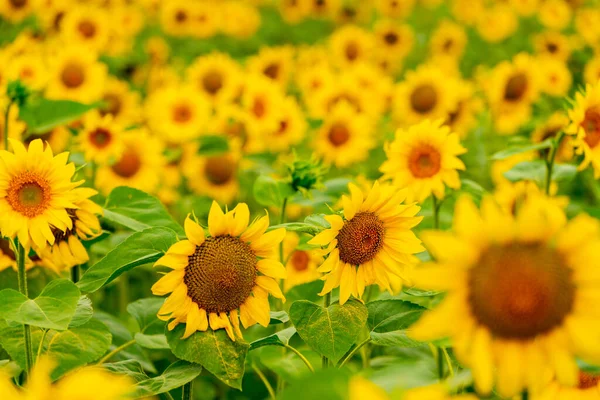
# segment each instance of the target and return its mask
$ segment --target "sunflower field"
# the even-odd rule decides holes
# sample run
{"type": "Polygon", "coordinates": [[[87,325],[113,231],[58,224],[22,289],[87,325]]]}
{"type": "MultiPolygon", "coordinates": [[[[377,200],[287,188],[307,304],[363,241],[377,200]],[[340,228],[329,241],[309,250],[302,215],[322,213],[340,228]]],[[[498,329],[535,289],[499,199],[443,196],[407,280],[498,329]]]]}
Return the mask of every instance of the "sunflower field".
{"type": "Polygon", "coordinates": [[[600,400],[600,0],[0,0],[0,400],[254,400],[600,400]]]}

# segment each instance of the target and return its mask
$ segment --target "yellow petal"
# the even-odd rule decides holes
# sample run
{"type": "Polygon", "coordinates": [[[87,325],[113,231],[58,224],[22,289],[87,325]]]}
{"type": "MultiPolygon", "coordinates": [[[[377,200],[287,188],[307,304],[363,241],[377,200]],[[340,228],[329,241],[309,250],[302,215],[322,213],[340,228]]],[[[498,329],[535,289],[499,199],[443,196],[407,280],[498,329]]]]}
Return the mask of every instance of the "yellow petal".
{"type": "Polygon", "coordinates": [[[271,278],[264,276],[257,276],[255,282],[256,284],[264,289],[272,295],[277,298],[282,299],[285,303],[285,298],[279,286],[275,280],[271,278]]]}
{"type": "Polygon", "coordinates": [[[216,201],[213,201],[209,212],[208,221],[208,225],[209,232],[212,237],[223,235],[227,233],[227,219],[225,215],[216,201]]]}
{"type": "Polygon", "coordinates": [[[182,282],[185,274],[185,270],[173,270],[165,275],[160,279],[152,286],[151,290],[154,295],[161,296],[165,295],[174,291],[182,282]]]}
{"type": "Polygon", "coordinates": [[[200,226],[188,216],[184,223],[184,227],[186,235],[189,241],[197,246],[201,246],[205,239],[204,229],[200,226]]]}
{"type": "Polygon", "coordinates": [[[241,235],[248,227],[250,214],[248,206],[244,203],[239,203],[233,211],[234,215],[233,219],[233,223],[229,230],[229,234],[236,237],[241,235]]]}
{"type": "Polygon", "coordinates": [[[270,259],[262,259],[257,262],[256,267],[259,271],[265,275],[273,278],[284,279],[287,277],[287,272],[283,265],[278,261],[270,259]]]}
{"type": "Polygon", "coordinates": [[[194,254],[196,248],[196,244],[189,240],[183,240],[174,244],[168,249],[167,254],[171,254],[188,256],[194,254]]]}

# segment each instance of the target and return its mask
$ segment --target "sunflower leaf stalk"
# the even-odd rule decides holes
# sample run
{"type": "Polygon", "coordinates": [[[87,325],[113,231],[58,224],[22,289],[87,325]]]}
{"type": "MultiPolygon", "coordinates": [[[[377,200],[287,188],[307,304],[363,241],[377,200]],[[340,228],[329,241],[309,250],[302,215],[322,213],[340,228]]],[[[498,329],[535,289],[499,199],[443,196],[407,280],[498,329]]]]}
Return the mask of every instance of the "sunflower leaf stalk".
{"type": "Polygon", "coordinates": [[[552,144],[552,147],[550,153],[546,162],[547,176],[546,174],[545,191],[546,195],[550,195],[550,191],[552,180],[552,174],[556,156],[557,153],[565,134],[562,130],[557,135],[552,144]]]}
{"type": "MultiPolygon", "coordinates": [[[[16,240],[16,245],[17,249],[16,253],[17,257],[18,283],[20,293],[27,297],[28,297],[27,277],[25,266],[25,248],[16,240]]],[[[25,324],[23,326],[26,365],[25,372],[28,375],[33,365],[33,355],[31,333],[31,329],[29,325],[25,324]]]]}

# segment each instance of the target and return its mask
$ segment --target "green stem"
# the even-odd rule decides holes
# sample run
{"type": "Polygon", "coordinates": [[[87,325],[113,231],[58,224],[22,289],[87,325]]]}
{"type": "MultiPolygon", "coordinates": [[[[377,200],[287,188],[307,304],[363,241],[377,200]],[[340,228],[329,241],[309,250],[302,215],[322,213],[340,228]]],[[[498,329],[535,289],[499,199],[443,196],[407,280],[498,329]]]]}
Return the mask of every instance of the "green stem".
{"type": "Polygon", "coordinates": [[[450,376],[454,376],[454,369],[453,369],[451,360],[448,352],[446,348],[441,348],[441,350],[443,354],[450,373],[450,376]]]}
{"type": "Polygon", "coordinates": [[[261,380],[265,386],[268,392],[271,399],[274,400],[276,399],[275,393],[272,386],[269,382],[265,375],[262,372],[253,362],[252,364],[252,368],[261,380]]]}
{"type": "MultiPolygon", "coordinates": [[[[25,266],[25,249],[17,240],[17,256],[18,278],[18,284],[20,293],[27,297],[28,297],[27,277],[25,266]]],[[[28,375],[33,365],[33,355],[31,335],[31,329],[29,325],[23,324],[23,330],[25,347],[26,363],[25,373],[28,375]]]]}
{"type": "Polygon", "coordinates": [[[190,381],[183,386],[182,393],[182,400],[191,400],[193,397],[193,381],[190,381]]]}
{"type": "Polygon", "coordinates": [[[72,267],[71,272],[71,277],[73,282],[75,283],[79,282],[80,278],[80,266],[78,265],[76,265],[72,267]]]}
{"type": "Polygon", "coordinates": [[[529,399],[529,395],[527,390],[524,390],[521,395],[521,399],[523,400],[527,400],[529,399]]]}
{"type": "Polygon", "coordinates": [[[438,348],[436,361],[437,361],[438,376],[440,381],[441,381],[445,378],[444,359],[442,355],[442,353],[441,348],[438,348]]]}
{"type": "MultiPolygon", "coordinates": [[[[285,223],[286,219],[286,213],[288,198],[284,198],[281,208],[280,220],[279,223],[280,225],[285,223]]],[[[283,265],[284,261],[284,257],[283,240],[280,244],[279,249],[280,257],[280,261],[283,265]]]]}
{"type": "Polygon", "coordinates": [[[168,392],[163,393],[163,395],[169,400],[174,400],[173,396],[168,392]]]}
{"type": "Polygon", "coordinates": [[[42,337],[39,344],[37,353],[36,358],[36,363],[38,362],[42,352],[43,348],[44,341],[48,331],[48,329],[43,329],[42,332],[42,337]]]}
{"type": "Polygon", "coordinates": [[[371,341],[371,338],[369,337],[359,344],[345,357],[341,363],[340,363],[338,368],[342,368],[360,349],[371,341]]]}
{"type": "Polygon", "coordinates": [[[547,172],[545,188],[546,195],[550,195],[550,189],[552,181],[552,173],[554,165],[557,152],[560,146],[562,140],[564,136],[564,132],[559,132],[554,141],[548,158],[546,161],[547,172]]]}
{"type": "Polygon", "coordinates": [[[300,357],[300,358],[305,364],[310,371],[314,373],[315,371],[312,365],[308,359],[301,353],[298,350],[291,346],[287,344],[284,344],[284,347],[288,349],[293,352],[300,357]]]}
{"type": "MultiPolygon", "coordinates": [[[[329,292],[325,294],[324,299],[324,308],[328,308],[330,306],[331,300],[331,292],[329,292]]],[[[322,356],[322,368],[324,368],[324,369],[329,367],[329,361],[327,357],[326,356],[322,356]]]]}
{"type": "Polygon", "coordinates": [[[134,339],[130,341],[129,341],[118,347],[109,353],[99,361],[98,361],[97,365],[101,365],[107,361],[115,355],[127,348],[136,343],[135,339],[134,339]]]}
{"type": "Polygon", "coordinates": [[[5,113],[4,120],[4,136],[3,134],[4,142],[4,149],[8,151],[8,145],[9,125],[9,116],[10,110],[13,104],[14,104],[14,100],[11,100],[7,106],[5,113]]]}
{"type": "Polygon", "coordinates": [[[433,218],[433,228],[435,229],[439,229],[439,210],[441,203],[438,203],[438,201],[435,195],[433,193],[431,197],[432,198],[433,218]]]}

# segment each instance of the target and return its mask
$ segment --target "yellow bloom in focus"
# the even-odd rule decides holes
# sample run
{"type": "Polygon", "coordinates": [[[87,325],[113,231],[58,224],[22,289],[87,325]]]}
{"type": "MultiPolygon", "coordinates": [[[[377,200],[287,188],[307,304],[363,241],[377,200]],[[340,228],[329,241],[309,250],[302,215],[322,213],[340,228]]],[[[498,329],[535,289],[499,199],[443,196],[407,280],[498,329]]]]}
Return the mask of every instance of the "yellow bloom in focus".
{"type": "Polygon", "coordinates": [[[422,202],[432,194],[441,200],[444,196],[446,186],[456,190],[461,186],[458,170],[465,170],[465,165],[457,156],[466,153],[466,149],[460,144],[459,136],[451,131],[447,126],[442,126],[442,121],[440,120],[434,122],[428,120],[407,129],[398,130],[394,141],[385,145],[387,159],[380,168],[384,179],[390,179],[395,186],[408,189],[407,200],[422,202]]]}
{"type": "Polygon", "coordinates": [[[284,258],[286,261],[285,267],[287,272],[287,276],[284,282],[284,291],[286,292],[294,286],[314,281],[320,278],[321,274],[317,271],[317,267],[323,263],[322,249],[297,249],[301,238],[294,232],[287,232],[283,242],[284,250],[284,258]]]}
{"type": "Polygon", "coordinates": [[[407,281],[407,270],[411,269],[415,262],[415,254],[424,250],[419,239],[411,231],[423,218],[416,216],[420,209],[416,204],[402,204],[406,197],[407,192],[391,185],[375,183],[372,188],[366,195],[354,184],[349,184],[351,196],[343,196],[343,217],[337,214],[325,216],[325,219],[331,224],[331,228],[324,230],[307,243],[326,247],[327,258],[316,271],[327,274],[323,277],[325,284],[320,296],[330,292],[336,287],[340,287],[340,304],[344,304],[351,295],[360,299],[366,286],[376,284],[392,293],[390,281],[394,276],[407,281]]]}
{"type": "Polygon", "coordinates": [[[246,65],[248,73],[256,75],[262,75],[280,85],[284,90],[287,86],[291,76],[294,65],[294,48],[290,46],[282,46],[278,47],[265,47],[261,48],[258,54],[249,58],[246,65]]]}
{"type": "Polygon", "coordinates": [[[286,272],[282,264],[276,259],[278,246],[285,236],[285,229],[281,228],[267,232],[269,217],[265,216],[249,224],[249,209],[245,203],[240,203],[232,210],[224,213],[217,203],[213,201],[208,218],[208,238],[202,227],[188,217],[184,223],[187,239],[174,244],[155,265],[173,269],[152,286],[152,293],[159,296],[170,294],[158,313],[159,318],[170,322],[168,327],[170,331],[181,323],[187,324],[182,339],[186,339],[197,331],[215,330],[224,328],[231,339],[242,338],[239,322],[246,328],[258,323],[266,328],[270,322],[268,294],[286,301],[276,280],[285,278],[286,272]]]}
{"type": "Polygon", "coordinates": [[[575,140],[576,154],[584,154],[584,159],[580,165],[579,169],[583,169],[591,164],[593,168],[596,179],[600,178],[600,136],[600,81],[594,85],[587,85],[584,93],[577,92],[572,108],[568,113],[571,123],[565,132],[571,135],[575,135],[575,140]]]}
{"type": "Polygon", "coordinates": [[[76,198],[74,189],[84,181],[75,182],[71,181],[75,172],[75,165],[68,162],[69,153],[62,153],[55,156],[48,145],[45,150],[42,140],[33,140],[27,149],[19,141],[11,140],[12,152],[4,150],[0,151],[0,216],[0,230],[5,237],[18,238],[22,246],[29,247],[31,242],[41,249],[56,242],[51,228],[64,232],[73,228],[73,224],[67,210],[78,208],[73,202],[76,198]]]}
{"type": "Polygon", "coordinates": [[[125,147],[122,138],[125,134],[125,130],[123,126],[114,121],[111,113],[102,117],[97,113],[90,113],[83,118],[83,127],[76,138],[77,148],[83,153],[85,161],[91,161],[99,165],[107,165],[116,162],[121,156],[125,147]]]}
{"type": "Polygon", "coordinates": [[[340,68],[345,68],[358,63],[368,61],[372,55],[375,43],[373,34],[369,31],[354,25],[346,25],[336,30],[329,38],[329,43],[331,62],[340,68]]]}
{"type": "Polygon", "coordinates": [[[350,104],[345,101],[336,105],[329,114],[320,128],[314,140],[315,153],[320,157],[328,164],[333,164],[338,167],[347,167],[357,162],[366,160],[368,157],[368,152],[374,147],[375,143],[373,136],[373,124],[371,120],[364,115],[355,112],[350,104]]]}
{"type": "Polygon", "coordinates": [[[570,23],[572,19],[572,11],[567,1],[563,0],[545,0],[540,7],[538,13],[539,20],[545,27],[556,30],[561,30],[566,28],[570,23]]]}
{"type": "Polygon", "coordinates": [[[389,400],[390,398],[384,390],[375,384],[368,380],[360,376],[355,376],[350,379],[348,388],[349,400],[363,400],[367,399],[372,400],[389,400]]]}
{"type": "Polygon", "coordinates": [[[87,51],[91,50],[97,52],[103,51],[109,41],[110,29],[110,18],[106,10],[100,7],[88,6],[76,6],[76,2],[65,14],[60,23],[60,33],[66,43],[74,43],[80,46],[85,47],[87,51]]]}
{"type": "Polygon", "coordinates": [[[484,197],[480,212],[469,198],[463,197],[457,203],[454,215],[453,232],[432,231],[421,235],[436,262],[427,264],[415,270],[412,278],[418,288],[448,291],[441,304],[424,315],[409,331],[409,336],[424,342],[450,336],[457,359],[472,370],[476,388],[483,395],[490,394],[495,383],[500,397],[511,397],[526,389],[536,393],[543,386],[548,372],[553,371],[563,385],[576,385],[578,378],[578,369],[575,357],[599,359],[600,345],[596,339],[600,333],[599,326],[590,314],[589,302],[599,295],[594,271],[587,267],[597,258],[600,241],[598,221],[586,215],[581,215],[568,222],[563,211],[557,207],[549,208],[547,202],[533,196],[525,200],[514,215],[501,209],[492,197],[484,197]]]}
{"type": "Polygon", "coordinates": [[[187,80],[215,106],[221,106],[231,103],[240,95],[242,86],[242,72],[238,63],[227,54],[214,52],[197,58],[186,70],[186,74],[187,80]]]}

